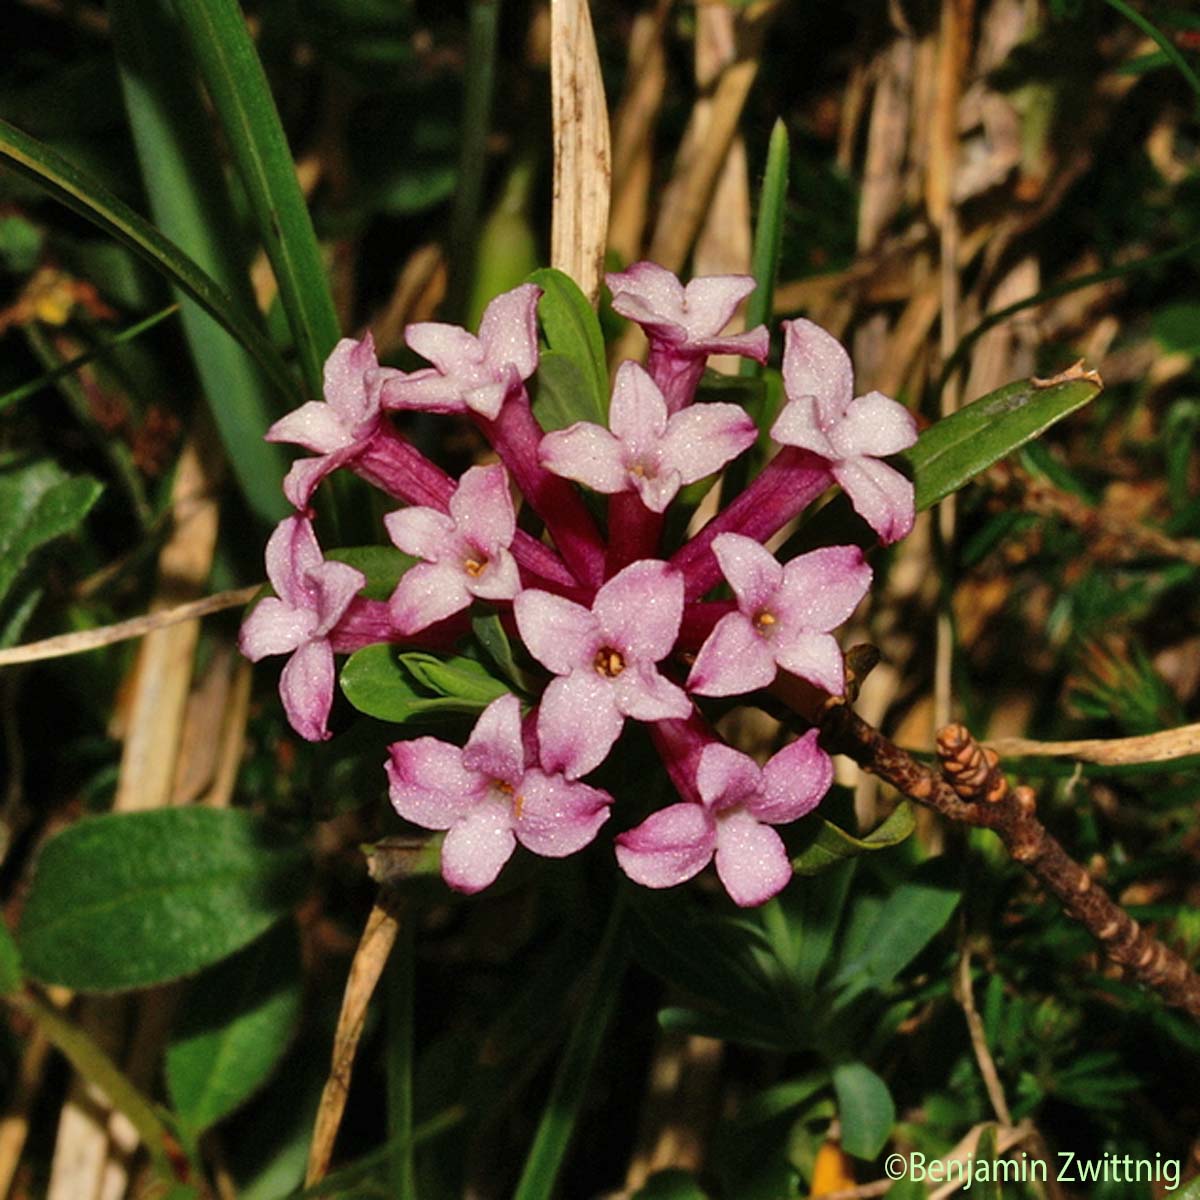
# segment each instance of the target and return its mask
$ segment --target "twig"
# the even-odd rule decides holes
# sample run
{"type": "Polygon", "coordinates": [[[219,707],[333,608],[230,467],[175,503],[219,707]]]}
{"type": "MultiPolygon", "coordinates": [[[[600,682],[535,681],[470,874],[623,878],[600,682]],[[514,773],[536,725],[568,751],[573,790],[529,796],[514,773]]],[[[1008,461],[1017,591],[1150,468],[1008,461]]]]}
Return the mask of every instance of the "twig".
{"type": "Polygon", "coordinates": [[[976,1007],[974,999],[969,950],[964,946],[959,963],[958,998],[964,1012],[973,1049],[993,1110],[1001,1124],[1006,1129],[1012,1127],[1012,1118],[995,1063],[987,1043],[983,1022],[976,1007]]]}
{"type": "Polygon", "coordinates": [[[96,629],[61,635],[35,642],[0,650],[0,667],[67,656],[140,637],[155,630],[229,609],[244,606],[257,594],[263,584],[256,584],[246,587],[222,592],[173,607],[96,629]]]}
{"type": "Polygon", "coordinates": [[[363,1030],[368,1006],[398,935],[399,923],[393,906],[382,891],[369,916],[350,968],[334,1039],[330,1073],[323,1090],[314,1126],[307,1167],[305,1185],[309,1187],[321,1180],[328,1171],[339,1127],[345,1108],[357,1046],[363,1030]]]}

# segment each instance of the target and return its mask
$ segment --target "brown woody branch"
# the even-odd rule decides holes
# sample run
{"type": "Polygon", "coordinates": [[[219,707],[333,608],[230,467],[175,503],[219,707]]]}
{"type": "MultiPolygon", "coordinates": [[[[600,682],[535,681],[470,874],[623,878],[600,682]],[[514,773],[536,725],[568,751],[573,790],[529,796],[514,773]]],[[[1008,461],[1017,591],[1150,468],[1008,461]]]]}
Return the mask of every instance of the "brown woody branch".
{"type": "Polygon", "coordinates": [[[907,796],[957,822],[992,830],[1000,837],[1011,855],[1097,940],[1105,955],[1139,982],[1158,991],[1166,1001],[1200,1020],[1200,977],[1183,957],[1145,930],[1103,891],[1084,868],[1074,861],[1037,818],[1035,792],[1028,787],[1011,788],[1000,769],[995,752],[980,746],[963,725],[950,725],[937,735],[940,772],[923,765],[857,715],[843,697],[820,697],[806,687],[777,688],[791,706],[820,730],[822,743],[829,752],[844,754],[907,796]]]}

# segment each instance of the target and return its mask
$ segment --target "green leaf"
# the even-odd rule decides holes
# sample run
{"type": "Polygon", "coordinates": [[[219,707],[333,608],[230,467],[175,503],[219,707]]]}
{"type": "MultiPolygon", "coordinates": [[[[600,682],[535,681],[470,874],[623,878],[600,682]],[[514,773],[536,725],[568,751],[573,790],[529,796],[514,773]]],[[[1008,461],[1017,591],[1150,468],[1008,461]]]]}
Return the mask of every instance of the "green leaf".
{"type": "Polygon", "coordinates": [[[832,1072],[842,1133],[842,1145],[846,1152],[860,1159],[874,1159],[884,1146],[895,1120],[895,1107],[887,1085],[863,1062],[837,1064],[832,1072]]]}
{"type": "Polygon", "coordinates": [[[293,922],[281,924],[243,950],[204,973],[191,985],[175,1021],[165,1063],[167,1086],[173,1108],[187,1130],[195,1137],[239,1107],[268,1080],[289,1044],[300,1016],[303,989],[298,940],[293,922]]]}
{"type": "Polygon", "coordinates": [[[632,1200],[707,1200],[707,1193],[701,1188],[692,1174],[676,1167],[654,1172],[634,1196],[632,1200]]]}
{"type": "Polygon", "coordinates": [[[304,849],[267,821],[247,811],[182,808],[86,817],[47,842],[40,852],[17,939],[29,974],[40,981],[86,991],[111,991],[148,986],[191,974],[234,953],[279,920],[303,893],[306,877],[304,849]]]}
{"type": "Polygon", "coordinates": [[[429,663],[433,656],[398,654],[394,647],[382,644],[365,647],[351,656],[343,667],[340,679],[342,691],[355,708],[371,717],[398,724],[435,721],[452,714],[475,715],[507,688],[493,679],[494,688],[489,689],[484,680],[489,678],[481,667],[475,672],[460,665],[467,660],[455,659],[440,670],[429,663]],[[431,693],[431,686],[448,688],[459,686],[465,689],[460,694],[447,691],[431,693]],[[415,671],[409,659],[417,658],[415,671]]]}
{"type": "Polygon", "coordinates": [[[597,315],[582,292],[570,277],[555,268],[545,268],[532,273],[529,280],[544,289],[538,312],[549,351],[563,354],[575,363],[584,381],[576,401],[577,413],[571,420],[588,420],[607,426],[609,383],[603,336],[597,315]]]}
{"type": "Polygon", "coordinates": [[[0,119],[0,161],[35,182],[56,199],[133,250],[201,306],[255,357],[266,374],[285,396],[294,397],[296,388],[280,356],[253,320],[230,295],[177,246],[121,200],[47,146],[0,119]]]}
{"type": "Polygon", "coordinates": [[[0,922],[0,995],[8,995],[20,989],[23,984],[23,974],[20,953],[10,931],[5,923],[0,922]]]}
{"type": "MultiPolygon", "coordinates": [[[[196,83],[178,21],[167,0],[115,0],[108,6],[125,107],[155,225],[214,280],[240,312],[255,312],[249,277],[250,246],[244,241],[205,99],[196,83]]],[[[226,336],[211,314],[184,297],[181,316],[190,355],[237,481],[255,513],[265,521],[278,520],[288,508],[279,489],[287,463],[282,447],[264,441],[264,434],[278,412],[277,401],[249,350],[226,336]]],[[[289,373],[282,394],[294,399],[296,388],[289,373]]],[[[253,328],[259,330],[263,322],[255,314],[253,328]]]]}
{"type": "Polygon", "coordinates": [[[340,333],[327,277],[306,203],[298,185],[293,159],[260,61],[239,5],[233,0],[174,0],[174,5],[221,124],[255,216],[260,237],[272,267],[310,397],[322,395],[322,368],[340,333]]]}
{"type": "Polygon", "coordinates": [[[362,572],[368,579],[361,593],[364,598],[375,600],[388,600],[403,574],[419,560],[391,546],[377,545],[334,548],[325,553],[325,558],[345,563],[362,572]]]}
{"type": "Polygon", "coordinates": [[[448,659],[441,659],[434,655],[420,652],[409,652],[401,655],[401,661],[418,683],[440,696],[459,699],[481,710],[500,696],[508,693],[508,688],[490,674],[484,666],[475,660],[459,656],[448,659]]]}
{"type": "Polygon", "coordinates": [[[1152,322],[1152,333],[1166,351],[1196,354],[1200,349],[1200,304],[1192,302],[1180,302],[1165,306],[1155,313],[1152,322]]]}
{"type": "Polygon", "coordinates": [[[970,1164],[969,1179],[979,1184],[979,1196],[986,1200],[1004,1200],[999,1174],[992,1168],[998,1157],[996,1132],[998,1128],[993,1124],[987,1124],[981,1132],[974,1151],[974,1157],[970,1164]],[[982,1176],[978,1174],[977,1163],[983,1167],[982,1176]]]}
{"type": "MultiPolygon", "coordinates": [[[[778,117],[771,132],[755,230],[752,258],[752,272],[757,286],[746,302],[745,325],[749,330],[768,321],[772,315],[774,293],[782,244],[788,182],[790,151],[787,129],[783,119],[778,117]]],[[[748,358],[742,360],[739,373],[745,377],[761,372],[759,364],[748,358]]]]}
{"type": "Polygon", "coordinates": [[[501,673],[514,687],[527,692],[534,691],[530,680],[517,663],[513,650],[498,613],[493,612],[472,617],[472,632],[488,658],[501,673]]]}
{"type": "Polygon", "coordinates": [[[817,874],[861,853],[885,849],[906,840],[916,826],[911,804],[905,800],[899,804],[880,825],[863,838],[856,837],[829,821],[822,819],[812,842],[792,859],[793,870],[797,875],[807,876],[817,874]]]}
{"type": "Polygon", "coordinates": [[[0,471],[0,602],[4,598],[32,554],[40,546],[72,531],[83,521],[103,490],[99,482],[87,476],[69,476],[50,460],[45,460],[0,471]]]}
{"type": "Polygon", "coordinates": [[[578,421],[584,420],[598,424],[607,423],[604,415],[593,407],[585,376],[575,359],[559,351],[544,350],[540,356],[532,405],[534,414],[543,430],[550,432],[563,429],[578,421]]]}

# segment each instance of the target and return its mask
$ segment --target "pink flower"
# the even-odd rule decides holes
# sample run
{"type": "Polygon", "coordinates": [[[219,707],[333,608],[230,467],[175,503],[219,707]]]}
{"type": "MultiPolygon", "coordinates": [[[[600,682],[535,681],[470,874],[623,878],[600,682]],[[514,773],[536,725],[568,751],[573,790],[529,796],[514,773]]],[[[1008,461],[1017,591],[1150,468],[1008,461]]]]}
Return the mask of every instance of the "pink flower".
{"type": "Polygon", "coordinates": [[[444,413],[473,412],[495,421],[507,396],[535,371],[538,363],[537,305],[542,289],[527,283],[495,298],[484,312],[477,337],[456,326],[432,321],[410,325],[404,332],[408,346],[434,365],[413,373],[389,378],[383,386],[383,403],[386,408],[416,409],[444,413]]]}
{"type": "Polygon", "coordinates": [[[334,659],[329,634],[367,580],[362,573],[348,565],[324,560],[308,519],[296,515],[282,521],[271,536],[266,549],[267,575],[277,595],[260,601],[242,624],[239,642],[242,653],[253,662],[272,654],[291,654],[280,678],[280,694],[290,723],[306,740],[317,741],[330,737],[326,726],[334,689],[334,659]]]}
{"type": "Polygon", "coordinates": [[[738,610],[721,618],[700,649],[688,680],[689,689],[704,695],[722,696],[746,693],[771,683],[779,666],[835,694],[841,694],[844,684],[841,650],[830,632],[849,617],[868,589],[873,574],[857,547],[829,547],[801,555],[783,566],[758,542],[737,534],[721,534],[711,544],[722,571],[736,595],[738,610]]]}
{"type": "Polygon", "coordinates": [[[775,754],[761,770],[749,757],[715,741],[702,750],[695,774],[701,803],[686,801],[662,809],[616,839],[617,862],[631,879],[650,888],[672,887],[693,877],[715,857],[718,876],[735,903],[743,907],[761,904],[784,889],[793,873],[783,841],[771,826],[794,821],[814,808],[830,787],[833,763],[817,743],[817,733],[814,729],[775,754]]]}
{"type": "Polygon", "coordinates": [[[400,550],[425,560],[409,569],[402,577],[390,600],[392,618],[400,634],[411,634],[468,607],[474,597],[492,600],[512,600],[520,589],[517,565],[510,550],[517,528],[504,467],[497,465],[466,470],[449,503],[449,515],[432,508],[413,506],[388,514],[383,520],[393,542],[400,550]]]}
{"type": "Polygon", "coordinates": [[[743,355],[765,363],[769,350],[769,335],[764,325],[744,333],[721,335],[740,302],[756,288],[754,279],[747,276],[715,276],[695,278],[684,287],[673,273],[652,262],[633,263],[625,272],[606,275],[614,310],[642,326],[650,341],[649,371],[664,393],[669,411],[675,412],[690,402],[709,355],[725,353],[743,355]]]}
{"type": "Polygon", "coordinates": [[[424,828],[448,830],[442,848],[442,875],[450,887],[469,894],[492,884],[518,842],[535,853],[547,857],[565,857],[589,844],[608,817],[611,798],[606,792],[527,766],[522,736],[519,700],[509,693],[493,701],[480,716],[464,749],[429,737],[393,744],[386,767],[392,803],[402,817],[424,828]]]}
{"type": "Polygon", "coordinates": [[[619,367],[614,383],[609,421],[612,432],[589,422],[578,422],[563,430],[545,435],[538,454],[543,465],[556,474],[575,480],[607,495],[636,489],[647,509],[661,514],[682,487],[717,471],[754,442],[758,431],[749,416],[735,404],[715,403],[692,406],[670,415],[661,391],[642,367],[627,361],[619,367]]]}
{"type": "Polygon", "coordinates": [[[341,339],[324,366],[324,401],[310,401],[273,424],[265,435],[268,441],[294,443],[317,453],[321,457],[296,460],[284,481],[283,490],[289,501],[299,509],[306,508],[318,483],[335,469],[346,464],[369,445],[381,422],[380,390],[383,380],[389,373],[380,368],[376,358],[372,335],[368,333],[361,341],[341,339]]]}
{"type": "Polygon", "coordinates": [[[877,458],[911,447],[917,439],[917,426],[911,414],[900,404],[876,391],[855,399],[853,395],[853,371],[848,355],[836,339],[809,320],[785,322],[785,350],[782,370],[787,401],[770,433],[780,443],[807,449],[828,461],[833,476],[849,496],[855,508],[886,544],[898,540],[911,530],[915,513],[913,485],[907,478],[877,458]]]}
{"type": "Polygon", "coordinates": [[[574,779],[600,765],[619,736],[626,717],[648,722],[687,716],[692,706],[683,691],[657,672],[655,665],[670,653],[679,632],[683,603],[683,577],[661,560],[643,560],[626,567],[599,589],[590,610],[565,598],[535,589],[522,590],[513,604],[519,635],[532,655],[557,676],[546,689],[539,712],[537,729],[543,766],[574,779]]]}

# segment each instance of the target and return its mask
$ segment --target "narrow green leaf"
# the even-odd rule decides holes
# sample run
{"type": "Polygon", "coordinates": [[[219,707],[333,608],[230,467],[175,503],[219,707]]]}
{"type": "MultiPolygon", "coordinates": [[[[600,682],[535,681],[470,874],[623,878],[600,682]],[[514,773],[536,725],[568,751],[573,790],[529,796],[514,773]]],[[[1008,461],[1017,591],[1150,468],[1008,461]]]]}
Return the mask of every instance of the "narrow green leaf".
{"type": "Polygon", "coordinates": [[[401,663],[421,685],[440,696],[452,697],[483,708],[502,695],[507,694],[508,688],[488,672],[487,668],[475,660],[459,656],[448,659],[441,659],[434,655],[420,652],[409,652],[401,655],[401,663]]]}
{"type": "Polygon", "coordinates": [[[0,161],[35,182],[61,203],[119,240],[154,267],[218,321],[257,361],[282,394],[292,399],[295,395],[294,383],[278,353],[253,321],[221,286],[176,245],[95,180],[43,144],[0,119],[0,161]]]}
{"type": "Polygon", "coordinates": [[[884,1146],[895,1121],[895,1107],[889,1090],[883,1080],[862,1062],[840,1063],[833,1069],[833,1080],[841,1126],[842,1145],[846,1152],[856,1157],[867,1160],[875,1158],[884,1146]]]}
{"type": "MultiPolygon", "coordinates": [[[[391,645],[368,646],[353,654],[343,666],[340,681],[342,691],[353,706],[367,715],[396,724],[436,722],[448,715],[475,715],[482,711],[488,702],[506,689],[499,683],[494,694],[488,693],[477,678],[470,679],[471,690],[469,695],[443,693],[435,694],[414,673],[407,662],[391,645]]],[[[431,677],[428,673],[428,663],[420,665],[426,672],[426,677],[439,678],[436,669],[431,677]]],[[[450,683],[450,676],[444,676],[444,682],[450,683]]]]}
{"type": "Polygon", "coordinates": [[[1004,1200],[999,1174],[992,1168],[998,1157],[997,1142],[997,1127],[993,1124],[988,1124],[981,1132],[977,1142],[967,1178],[979,1186],[978,1196],[984,1200],[1004,1200]],[[983,1170],[982,1175],[977,1174],[977,1163],[983,1170]]]}
{"type": "Polygon", "coordinates": [[[239,5],[233,0],[174,0],[175,8],[202,75],[257,220],[259,234],[273,269],[310,398],[322,394],[322,368],[340,333],[327,277],[307,207],[296,178],[295,167],[268,83],[239,5]]]}
{"type": "Polygon", "coordinates": [[[39,855],[17,939],[30,976],[84,991],[111,991],[148,986],[193,973],[228,956],[258,936],[288,911],[304,890],[306,857],[302,848],[265,820],[244,810],[185,808],[86,817],[47,842],[39,855]]]}
{"type": "Polygon", "coordinates": [[[911,805],[905,800],[875,829],[863,838],[855,837],[835,824],[823,819],[812,842],[792,859],[793,870],[797,875],[807,876],[817,874],[861,853],[885,849],[906,839],[916,827],[911,805]]]}
{"type": "Polygon", "coordinates": [[[1160,49],[1185,79],[1200,102],[1200,78],[1190,66],[1180,51],[1169,37],[1144,15],[1122,0],[1106,0],[1106,3],[1157,43],[1160,49]]]}
{"type": "Polygon", "coordinates": [[[389,1164],[389,1193],[393,1200],[415,1200],[416,1194],[413,1131],[414,1102],[413,1071],[416,1043],[414,1027],[415,955],[415,922],[414,917],[404,916],[399,937],[388,964],[385,983],[387,1006],[387,1099],[389,1140],[396,1145],[389,1164]]]}
{"type": "MultiPolygon", "coordinates": [[[[194,77],[178,21],[167,0],[112,0],[109,10],[123,96],[145,187],[156,225],[211,276],[242,312],[254,312],[249,279],[250,245],[243,240],[205,102],[194,77]]],[[[252,508],[265,522],[279,519],[288,508],[279,489],[287,463],[283,449],[262,439],[278,410],[276,397],[247,349],[231,341],[204,311],[185,298],[181,316],[193,363],[238,483],[252,508]]],[[[285,394],[292,398],[296,390],[289,373],[285,394]]]]}
{"type": "Polygon", "coordinates": [[[578,399],[579,414],[573,420],[589,420],[606,425],[609,401],[609,383],[603,336],[597,315],[579,288],[569,276],[554,268],[544,268],[532,273],[529,280],[544,289],[538,312],[549,350],[564,354],[574,362],[582,375],[585,392],[578,399]]]}
{"type": "Polygon", "coordinates": [[[490,612],[472,617],[472,632],[484,652],[503,677],[517,689],[531,693],[534,689],[525,671],[517,664],[512,646],[498,613],[490,612]]]}
{"type": "Polygon", "coordinates": [[[30,557],[38,547],[72,531],[83,521],[103,490],[99,482],[87,476],[69,476],[48,459],[0,471],[0,602],[4,598],[30,557]]]}
{"type": "Polygon", "coordinates": [[[298,940],[294,923],[282,923],[249,946],[202,974],[190,987],[175,1021],[165,1063],[167,1087],[173,1107],[187,1131],[195,1137],[239,1107],[267,1081],[287,1048],[299,1020],[303,989],[298,940]]]}
{"type": "Polygon", "coordinates": [[[0,995],[8,995],[20,989],[23,983],[23,973],[19,950],[6,924],[0,921],[0,995]]]}
{"type": "Polygon", "coordinates": [[[540,357],[532,401],[533,412],[542,429],[548,432],[564,429],[577,421],[585,420],[598,424],[605,422],[603,414],[592,405],[594,394],[589,390],[584,373],[575,359],[560,351],[544,350],[540,357]]]}
{"type": "MultiPolygon", "coordinates": [[[[780,117],[774,124],[770,138],[755,230],[752,257],[752,273],[756,281],[756,288],[747,300],[745,316],[746,329],[751,329],[770,320],[781,251],[787,192],[790,154],[789,140],[785,123],[780,117]]],[[[761,367],[751,359],[743,359],[739,373],[744,376],[759,374],[761,367]]]]}
{"type": "Polygon", "coordinates": [[[387,600],[395,589],[402,575],[418,560],[391,546],[376,545],[336,548],[325,552],[325,558],[345,563],[362,572],[367,578],[367,582],[361,593],[364,598],[376,600],[387,600]]]}

